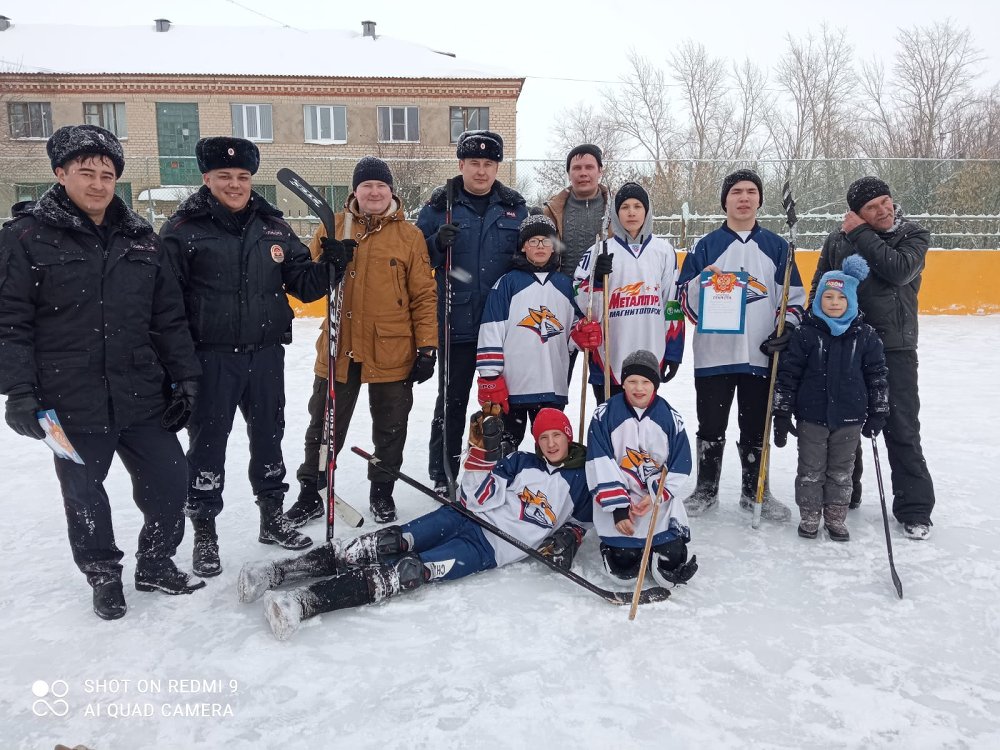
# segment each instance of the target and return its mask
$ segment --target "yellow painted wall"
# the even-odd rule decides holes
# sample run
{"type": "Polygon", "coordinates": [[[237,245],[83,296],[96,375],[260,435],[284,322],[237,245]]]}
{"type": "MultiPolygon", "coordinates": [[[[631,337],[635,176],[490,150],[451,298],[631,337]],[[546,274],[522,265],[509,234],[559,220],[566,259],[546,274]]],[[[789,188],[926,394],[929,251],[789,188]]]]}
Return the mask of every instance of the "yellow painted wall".
{"type": "MultiPolygon", "coordinates": [[[[1000,250],[932,250],[928,252],[926,268],[923,273],[920,295],[920,312],[926,314],[978,315],[1000,313],[1000,250]]],[[[796,262],[804,283],[808,289],[818,261],[819,251],[797,250],[796,262]]],[[[326,303],[322,300],[307,305],[291,297],[290,301],[297,317],[321,317],[326,315],[326,303]]],[[[679,263],[684,257],[683,251],[679,253],[679,263]]]]}

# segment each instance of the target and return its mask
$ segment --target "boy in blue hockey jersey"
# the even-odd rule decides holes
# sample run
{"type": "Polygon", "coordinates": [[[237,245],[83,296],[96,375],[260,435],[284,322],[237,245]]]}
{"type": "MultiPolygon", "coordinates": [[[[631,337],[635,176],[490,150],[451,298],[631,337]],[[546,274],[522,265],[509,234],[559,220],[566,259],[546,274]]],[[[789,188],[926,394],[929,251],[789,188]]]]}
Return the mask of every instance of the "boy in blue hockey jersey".
{"type": "MultiPolygon", "coordinates": [[[[240,573],[238,591],[241,602],[253,601],[274,586],[311,577],[332,576],[328,579],[273,596],[266,602],[265,613],[275,635],[284,641],[297,629],[301,620],[325,612],[372,603],[436,580],[452,580],[524,559],[526,554],[447,506],[402,525],[383,528],[347,542],[324,546],[301,557],[275,562],[247,564],[240,573]]],[[[585,447],[572,441],[572,429],[564,413],[554,409],[541,409],[533,425],[536,453],[518,452],[500,458],[500,446],[503,427],[499,406],[490,404],[472,418],[469,447],[461,484],[460,501],[470,510],[527,545],[551,555],[554,561],[568,569],[591,520],[591,504],[584,465],[585,447]]]]}
{"type": "Polygon", "coordinates": [[[798,468],[795,486],[801,520],[797,533],[804,538],[816,538],[821,514],[831,540],[849,541],[846,519],[852,492],[852,475],[859,438],[876,436],[885,425],[889,411],[887,369],[882,343],[875,329],[866,323],[858,309],[857,287],[868,276],[869,266],[859,254],[844,259],[841,271],[829,271],[821,277],[810,313],[793,333],[788,347],[780,359],[773,403],[775,446],[784,447],[788,432],[798,436],[798,468]],[[797,421],[797,431],[792,421],[793,414],[797,421]]]}
{"type": "MultiPolygon", "coordinates": [[[[740,436],[737,446],[742,466],[740,507],[747,511],[754,508],[764,436],[766,408],[769,396],[769,357],[785,348],[792,330],[801,319],[806,294],[793,261],[783,334],[777,337],[777,319],[780,309],[785,268],[789,250],[787,241],[757,224],[756,215],[764,200],[761,178],[752,170],[738,170],[722,180],[721,203],[727,217],[724,225],[703,237],[686,257],[678,280],[681,304],[690,320],[697,324],[703,271],[709,271],[718,276],[746,272],[745,322],[741,333],[705,333],[696,328],[692,341],[698,422],[697,441],[698,468],[696,490],[683,502],[692,518],[716,507],[725,439],[733,398],[737,399],[740,436]]],[[[774,498],[766,485],[761,517],[782,523],[790,518],[790,509],[774,498]]]]}
{"type": "Polygon", "coordinates": [[[596,409],[588,434],[587,479],[593,494],[593,523],[601,541],[601,553],[608,573],[625,580],[637,577],[649,526],[653,501],[664,503],[657,517],[649,568],[657,584],[671,586],[688,581],[697,569],[696,557],[688,558],[689,527],[684,505],[676,495],[691,473],[690,446],[681,417],[664,399],[656,395],[660,372],[659,361],[650,351],[638,350],[624,359],[621,375],[623,390],[596,409]],[[667,469],[665,481],[659,486],[663,466],[667,469]]]}
{"type": "Polygon", "coordinates": [[[559,272],[560,258],[556,225],[544,215],[530,215],[521,225],[519,231],[519,250],[513,257],[514,268],[498,280],[488,296],[479,331],[477,358],[480,403],[500,403],[507,414],[504,420],[512,449],[520,445],[525,433],[528,419],[533,421],[541,409],[551,407],[562,410],[567,402],[567,377],[571,349],[593,349],[601,344],[601,330],[597,322],[581,320],[570,279],[559,272]]]}

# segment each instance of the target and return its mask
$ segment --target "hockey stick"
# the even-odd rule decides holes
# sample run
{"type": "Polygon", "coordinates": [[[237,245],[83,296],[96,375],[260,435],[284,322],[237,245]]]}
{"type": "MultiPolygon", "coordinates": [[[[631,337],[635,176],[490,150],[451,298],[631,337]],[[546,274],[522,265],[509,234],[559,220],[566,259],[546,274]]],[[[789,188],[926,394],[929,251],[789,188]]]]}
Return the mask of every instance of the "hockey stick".
{"type": "Polygon", "coordinates": [[[877,482],[879,491],[885,536],[890,570],[892,581],[899,599],[903,599],[902,585],[896,570],[894,563],[887,508],[886,503],[876,437],[873,433],[871,438],[877,482]]]}
{"type": "MultiPolygon", "coordinates": [[[[752,521],[752,529],[758,529],[760,525],[770,452],[770,438],[773,410],[773,396],[775,388],[780,352],[775,352],[772,356],[771,369],[766,409],[762,451],[758,473],[758,479],[752,521]]],[[[782,192],[782,205],[786,212],[786,222],[789,226],[790,238],[788,245],[776,333],[779,337],[784,331],[792,268],[794,267],[794,258],[796,242],[796,228],[797,216],[795,210],[795,202],[792,195],[790,181],[786,180],[782,192]]]]}
{"type": "Polygon", "coordinates": [[[661,504],[660,493],[665,483],[668,469],[665,461],[661,470],[658,484],[654,487],[650,482],[651,477],[648,477],[646,483],[650,498],[653,505],[636,584],[632,599],[631,606],[628,618],[631,622],[635,617],[649,561],[659,509],[661,504]]]}
{"type": "MultiPolygon", "coordinates": [[[[578,434],[582,442],[585,432],[585,408],[589,376],[589,367],[590,351],[586,348],[583,353],[583,371],[581,388],[580,423],[578,434]]],[[[601,227],[595,238],[595,248],[602,243],[602,236],[606,237],[607,230],[610,220],[610,208],[612,199],[609,191],[606,200],[606,205],[601,227]]],[[[586,317],[588,322],[592,320],[593,310],[593,299],[594,273],[596,265],[596,256],[592,259],[589,277],[588,296],[588,303],[586,317]]]]}
{"type": "MultiPolygon", "coordinates": [[[[443,382],[442,405],[442,447],[443,467],[448,488],[448,499],[454,503],[456,496],[456,481],[451,465],[451,458],[448,446],[448,408],[451,365],[451,320],[453,243],[449,243],[445,250],[444,305],[444,330],[442,374],[443,382]]],[[[454,196],[454,177],[446,181],[446,199],[445,224],[452,224],[454,196]]]]}
{"type": "Polygon", "coordinates": [[[687,249],[687,226],[690,219],[689,205],[688,202],[684,202],[681,207],[681,228],[679,242],[681,249],[687,249]]]}
{"type": "MultiPolygon", "coordinates": [[[[570,580],[615,605],[628,605],[632,597],[629,592],[616,592],[603,589],[571,571],[563,568],[533,548],[469,510],[460,503],[451,501],[442,497],[416,480],[400,472],[392,472],[380,466],[386,472],[440,503],[451,508],[469,520],[570,580]]],[[[638,603],[643,604],[661,601],[669,598],[670,590],[662,587],[652,587],[641,592],[638,603]]],[[[380,460],[354,445],[351,450],[372,464],[381,464],[380,460]]]]}
{"type": "MultiPolygon", "coordinates": [[[[324,444],[326,455],[320,459],[320,466],[326,466],[326,540],[332,540],[334,532],[334,512],[339,510],[344,521],[355,528],[363,524],[363,518],[357,510],[336,497],[334,489],[335,457],[335,366],[339,329],[340,308],[342,303],[343,283],[333,287],[333,269],[329,268],[329,287],[327,303],[328,338],[329,344],[327,361],[328,371],[327,405],[324,427],[324,444]]],[[[323,225],[328,237],[336,237],[335,215],[325,198],[312,186],[293,171],[283,167],[277,173],[278,181],[315,210],[323,225]]],[[[348,238],[350,231],[350,212],[345,212],[344,238],[348,238]]]]}

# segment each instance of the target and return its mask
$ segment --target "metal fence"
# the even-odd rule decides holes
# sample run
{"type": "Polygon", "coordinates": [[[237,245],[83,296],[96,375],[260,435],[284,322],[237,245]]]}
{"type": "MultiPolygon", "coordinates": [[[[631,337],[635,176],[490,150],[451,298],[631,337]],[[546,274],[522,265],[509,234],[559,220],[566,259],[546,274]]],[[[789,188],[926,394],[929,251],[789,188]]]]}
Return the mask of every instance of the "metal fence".
{"type": "MultiPolygon", "coordinates": [[[[659,161],[621,161],[606,165],[605,178],[612,191],[628,179],[640,182],[651,194],[655,231],[683,248],[724,221],[718,194],[722,178],[736,168],[756,168],[764,183],[765,203],[759,220],[773,231],[785,231],[779,196],[782,183],[790,178],[798,207],[800,245],[804,248],[818,248],[824,237],[838,226],[846,208],[845,196],[849,183],[861,176],[875,173],[887,181],[904,212],[930,229],[934,248],[1000,249],[1000,160],[876,159],[734,162],[686,160],[659,161]]],[[[290,167],[318,187],[323,186],[332,205],[341,206],[348,195],[355,158],[281,159],[264,155],[254,186],[283,211],[303,238],[310,236],[317,222],[304,205],[276,182],[275,175],[280,167],[290,167]]],[[[118,192],[134,209],[158,227],[197,186],[168,184],[163,175],[183,173],[178,167],[194,157],[129,158],[118,192]]],[[[394,186],[412,218],[437,186],[456,173],[455,159],[385,158],[393,170],[394,186]]],[[[47,158],[0,157],[0,215],[9,213],[8,207],[21,200],[36,199],[53,181],[47,158]]],[[[500,164],[498,179],[522,192],[530,204],[538,204],[564,184],[564,161],[512,160],[500,164]]]]}

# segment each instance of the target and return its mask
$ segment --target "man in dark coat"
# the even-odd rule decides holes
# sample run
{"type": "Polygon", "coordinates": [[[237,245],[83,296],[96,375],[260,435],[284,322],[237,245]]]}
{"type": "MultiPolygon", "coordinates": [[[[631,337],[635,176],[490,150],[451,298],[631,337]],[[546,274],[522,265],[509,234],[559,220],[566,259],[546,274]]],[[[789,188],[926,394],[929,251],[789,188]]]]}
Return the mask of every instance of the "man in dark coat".
{"type": "Polygon", "coordinates": [[[183,290],[189,323],[203,372],[200,394],[190,420],[188,460],[190,480],[185,511],[191,518],[195,534],[193,556],[195,574],[205,577],[221,573],[215,518],[222,511],[226,446],[237,407],[247,422],[250,453],[249,477],[260,513],[259,542],[296,550],[308,547],[313,542],[290,527],[281,511],[287,488],[281,445],[284,423],[284,344],[290,341],[293,313],[286,296],[287,292],[308,303],[324,296],[329,288],[329,265],[333,265],[339,280],[349,259],[344,243],[329,239],[319,263],[313,263],[307,250],[276,209],[251,188],[252,176],[259,167],[259,150],[251,141],[230,137],[201,138],[195,149],[204,184],[165,224],[160,233],[183,290]]]}
{"type": "MultiPolygon", "coordinates": [[[[884,435],[892,477],[894,517],[903,524],[906,535],[913,539],[925,539],[930,535],[931,515],[935,502],[933,483],[923,454],[920,440],[917,349],[918,337],[918,296],[929,243],[929,232],[917,224],[904,218],[901,209],[893,203],[888,184],[876,177],[864,177],[851,184],[847,196],[849,209],[839,230],[830,234],[824,244],[812,283],[811,298],[822,275],[831,270],[839,270],[847,257],[856,252],[867,261],[871,273],[858,287],[858,302],[867,322],[875,328],[883,342],[888,370],[890,409],[884,435]]],[[[860,455],[855,462],[854,492],[851,507],[860,505],[860,455]]]]}
{"type": "Polygon", "coordinates": [[[136,589],[182,595],[205,585],[192,583],[171,561],[184,532],[183,506],[187,473],[182,449],[175,435],[189,417],[200,370],[186,323],[181,294],[153,228],[114,195],[115,184],[125,168],[122,146],[112,133],[92,125],[61,127],[46,145],[58,182],[36,202],[24,202],[13,207],[13,219],[0,232],[0,391],[7,395],[6,420],[17,433],[38,439],[45,437],[38,413],[52,408],[83,463],[56,457],[55,468],[61,487],[74,560],[92,587],[94,613],[105,619],[117,619],[127,612],[121,580],[123,554],[115,544],[108,494],[102,486],[116,452],[133,480],[133,499],[145,517],[137,544],[136,589]],[[166,397],[166,385],[172,384],[172,396],[166,397]]]}
{"type": "Polygon", "coordinates": [[[450,223],[446,222],[446,186],[438,187],[418,215],[417,226],[426,238],[431,264],[435,269],[438,286],[438,322],[442,356],[445,350],[446,301],[444,264],[446,248],[452,245],[452,264],[450,312],[450,359],[439,368],[439,389],[431,428],[429,475],[437,490],[443,492],[447,486],[443,454],[443,430],[447,431],[447,451],[452,477],[457,476],[468,402],[476,367],[478,336],[481,317],[489,291],[499,278],[510,269],[513,256],[518,247],[518,229],[528,213],[523,196],[496,179],[499,164],[503,159],[503,139],[494,132],[483,130],[463,132],[456,146],[460,176],[453,178],[454,204],[450,223]],[[448,399],[448,425],[443,425],[445,391],[448,399]],[[449,382],[445,385],[444,376],[447,369],[449,382]]]}

